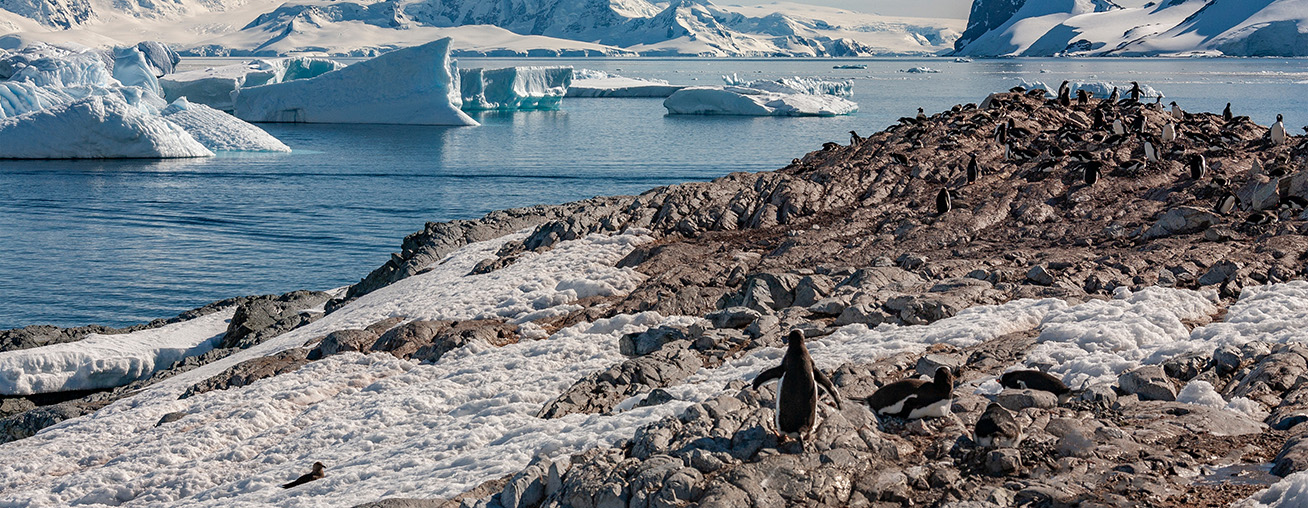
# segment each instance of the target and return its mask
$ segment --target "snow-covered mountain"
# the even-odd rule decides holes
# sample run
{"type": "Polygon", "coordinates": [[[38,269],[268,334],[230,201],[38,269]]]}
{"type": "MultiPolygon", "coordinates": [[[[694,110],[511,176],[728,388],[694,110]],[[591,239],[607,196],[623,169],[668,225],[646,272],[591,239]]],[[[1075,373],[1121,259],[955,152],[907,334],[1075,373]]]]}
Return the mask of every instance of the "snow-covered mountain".
{"type": "Polygon", "coordinates": [[[1128,7],[1108,0],[975,0],[967,28],[955,45],[957,54],[975,56],[1037,56],[1068,55],[1121,56],[1189,55],[1264,56],[1308,56],[1308,0],[1166,0],[1128,7]]]}
{"type": "Polygon", "coordinates": [[[959,20],[887,17],[836,9],[782,3],[747,7],[715,5],[708,0],[674,0],[662,3],[635,0],[260,0],[0,0],[0,28],[16,33],[24,40],[76,40],[102,44],[104,38],[132,43],[145,39],[158,39],[196,55],[267,55],[300,52],[364,55],[452,36],[456,54],[518,55],[616,55],[631,54],[693,56],[861,56],[899,54],[934,54],[949,50],[962,27],[959,20]]]}

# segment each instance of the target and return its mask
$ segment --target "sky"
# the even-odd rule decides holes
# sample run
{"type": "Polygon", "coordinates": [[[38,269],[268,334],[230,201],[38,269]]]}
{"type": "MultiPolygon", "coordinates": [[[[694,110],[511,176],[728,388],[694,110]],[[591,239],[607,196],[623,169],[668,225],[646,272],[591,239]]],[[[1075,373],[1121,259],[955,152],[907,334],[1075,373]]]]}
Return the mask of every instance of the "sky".
{"type": "MultiPolygon", "coordinates": [[[[819,5],[843,8],[855,11],[892,16],[902,16],[967,19],[972,0],[915,0],[910,2],[902,0],[786,0],[792,3],[819,5]]],[[[775,0],[720,0],[715,2],[720,4],[759,5],[775,3],[775,0]]]]}

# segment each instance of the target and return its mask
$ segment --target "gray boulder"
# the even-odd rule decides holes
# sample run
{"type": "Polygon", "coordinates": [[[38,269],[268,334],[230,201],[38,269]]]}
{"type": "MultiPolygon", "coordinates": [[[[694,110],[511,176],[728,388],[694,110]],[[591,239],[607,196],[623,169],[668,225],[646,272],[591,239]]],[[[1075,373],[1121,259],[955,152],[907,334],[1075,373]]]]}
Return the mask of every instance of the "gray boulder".
{"type": "Polygon", "coordinates": [[[1119,386],[1123,392],[1136,395],[1142,400],[1175,401],[1177,393],[1176,386],[1166,374],[1161,366],[1153,365],[1148,365],[1126,372],[1119,376],[1119,386]]]}

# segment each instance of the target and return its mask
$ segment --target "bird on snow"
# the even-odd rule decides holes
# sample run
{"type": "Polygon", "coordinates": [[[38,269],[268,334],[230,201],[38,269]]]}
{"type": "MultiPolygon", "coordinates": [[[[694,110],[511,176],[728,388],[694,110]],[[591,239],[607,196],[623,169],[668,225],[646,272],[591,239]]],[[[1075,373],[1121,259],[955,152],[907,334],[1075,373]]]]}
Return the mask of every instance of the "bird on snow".
{"type": "Polygon", "coordinates": [[[1281,114],[1277,114],[1277,120],[1271,127],[1269,133],[1271,141],[1275,145],[1280,145],[1285,143],[1287,136],[1283,122],[1283,118],[1281,114]]]}
{"type": "Polygon", "coordinates": [[[301,476],[292,482],[282,485],[283,489],[288,489],[313,481],[323,478],[325,475],[325,466],[320,462],[315,462],[312,466],[312,471],[301,476]]]}

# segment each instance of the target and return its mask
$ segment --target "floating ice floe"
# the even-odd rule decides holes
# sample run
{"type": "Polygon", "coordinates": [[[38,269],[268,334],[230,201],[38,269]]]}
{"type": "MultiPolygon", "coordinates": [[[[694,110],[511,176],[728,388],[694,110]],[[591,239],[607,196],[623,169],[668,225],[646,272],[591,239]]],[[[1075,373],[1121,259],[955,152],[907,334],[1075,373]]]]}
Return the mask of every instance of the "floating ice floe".
{"type": "Polygon", "coordinates": [[[159,79],[165,97],[169,102],[185,96],[190,102],[205,105],[228,112],[233,109],[232,94],[236,89],[310,78],[345,67],[345,65],[328,59],[311,57],[290,57],[278,59],[261,59],[243,63],[170,74],[159,79]]]}
{"type": "Polygon", "coordinates": [[[914,68],[904,69],[898,72],[911,73],[939,73],[939,70],[926,67],[912,67],[914,68]]]}
{"type": "Polygon", "coordinates": [[[799,77],[782,78],[775,80],[743,80],[734,73],[729,76],[722,76],[726,85],[757,89],[776,93],[791,94],[832,95],[846,97],[852,95],[853,81],[847,80],[833,81],[799,77]]]}
{"type": "Polygon", "coordinates": [[[566,97],[615,97],[626,98],[649,97],[668,97],[677,91],[687,87],[678,85],[671,85],[665,80],[655,79],[626,77],[588,69],[576,69],[574,74],[572,83],[567,92],[566,97]]]}
{"type": "Polygon", "coordinates": [[[205,147],[214,151],[244,151],[291,152],[290,148],[276,138],[259,128],[216,109],[200,104],[191,103],[183,96],[161,111],[164,118],[182,128],[205,147]]]}
{"type": "Polygon", "coordinates": [[[62,103],[18,116],[0,119],[0,158],[41,159],[72,158],[177,158],[214,156],[213,152],[206,148],[182,128],[158,115],[148,112],[116,95],[101,95],[62,103]]]}
{"type": "Polygon", "coordinates": [[[459,69],[462,104],[463,111],[483,111],[492,110],[501,111],[558,109],[562,99],[566,94],[573,78],[573,69],[569,67],[539,67],[530,66],[493,69],[459,69]]]}
{"type": "Polygon", "coordinates": [[[830,95],[794,94],[784,94],[749,88],[728,86],[724,87],[690,87],[675,92],[663,102],[670,114],[765,116],[832,116],[847,115],[857,111],[857,104],[846,99],[830,95]]]}
{"type": "Polygon", "coordinates": [[[867,69],[867,64],[846,64],[844,65],[837,65],[833,66],[833,69],[845,69],[854,70],[867,69]]]}
{"type": "MultiPolygon", "coordinates": [[[[1109,97],[1113,88],[1118,88],[1120,98],[1126,98],[1132,87],[1131,83],[1091,82],[1079,82],[1075,81],[1069,83],[1072,96],[1076,96],[1078,90],[1084,89],[1093,97],[1102,99],[1109,97]]],[[[1052,87],[1041,81],[1028,81],[1022,80],[1019,85],[1029,90],[1036,89],[1044,89],[1049,97],[1056,96],[1058,86],[1052,87]]],[[[1165,96],[1162,92],[1146,84],[1141,84],[1141,99],[1147,98],[1152,99],[1165,96]]]]}
{"type": "Polygon", "coordinates": [[[462,101],[457,83],[457,69],[449,54],[450,37],[419,46],[393,51],[369,60],[311,78],[237,89],[233,97],[235,115],[244,120],[256,122],[332,123],[434,125],[474,126],[478,124],[460,109],[462,101]]]}
{"type": "Polygon", "coordinates": [[[91,334],[80,341],[0,353],[0,395],[16,396],[67,391],[101,389],[121,386],[149,376],[159,369],[168,367],[178,360],[211,350],[224,333],[235,309],[231,308],[194,319],[157,328],[116,335],[91,334]]]}

